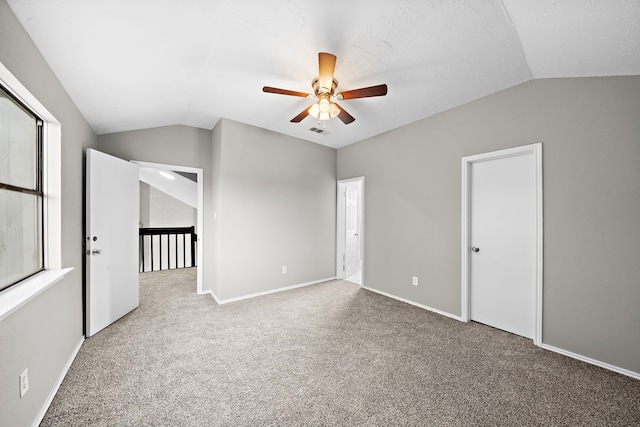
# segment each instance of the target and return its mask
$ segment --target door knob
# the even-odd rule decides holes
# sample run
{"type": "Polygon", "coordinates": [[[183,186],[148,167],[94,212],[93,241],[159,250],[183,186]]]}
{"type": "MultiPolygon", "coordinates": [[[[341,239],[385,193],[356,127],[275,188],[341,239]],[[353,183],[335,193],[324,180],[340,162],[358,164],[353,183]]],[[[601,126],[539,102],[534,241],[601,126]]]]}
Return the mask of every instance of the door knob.
{"type": "Polygon", "coordinates": [[[94,255],[101,254],[101,250],[99,249],[95,249],[91,251],[92,255],[94,255]]]}
{"type": "Polygon", "coordinates": [[[476,247],[473,247],[472,246],[471,251],[476,253],[480,251],[480,249],[476,247]]]}

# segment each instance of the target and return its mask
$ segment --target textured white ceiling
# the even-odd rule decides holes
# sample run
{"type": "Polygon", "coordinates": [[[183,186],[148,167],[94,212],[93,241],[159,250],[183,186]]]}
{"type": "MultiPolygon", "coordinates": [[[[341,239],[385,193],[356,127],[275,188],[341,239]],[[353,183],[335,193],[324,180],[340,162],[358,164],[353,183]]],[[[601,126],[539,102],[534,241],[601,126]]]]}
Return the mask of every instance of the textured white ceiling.
{"type": "Polygon", "coordinates": [[[210,129],[223,117],[338,148],[535,78],[640,74],[640,1],[636,0],[359,0],[289,1],[174,0],[6,0],[87,120],[98,134],[176,124],[210,129]],[[297,124],[288,122],[312,102],[308,99],[262,93],[264,85],[311,93],[311,79],[318,75],[317,52],[328,51],[338,57],[335,74],[339,91],[386,83],[389,91],[385,97],[341,101],[341,105],[357,120],[347,126],[337,119],[327,122],[324,136],[308,130],[318,122],[310,117],[297,124]]]}

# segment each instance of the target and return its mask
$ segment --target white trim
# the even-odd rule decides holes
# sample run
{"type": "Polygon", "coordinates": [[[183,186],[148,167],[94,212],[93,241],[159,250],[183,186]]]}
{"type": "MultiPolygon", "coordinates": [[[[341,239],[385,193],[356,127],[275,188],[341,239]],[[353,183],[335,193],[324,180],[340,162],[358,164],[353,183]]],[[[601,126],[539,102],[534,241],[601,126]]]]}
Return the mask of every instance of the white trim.
{"type": "Polygon", "coordinates": [[[361,287],[365,280],[365,176],[351,178],[338,180],[336,190],[337,203],[336,204],[336,278],[341,279],[346,278],[342,267],[344,263],[342,255],[345,249],[344,244],[345,237],[344,234],[344,216],[345,218],[344,210],[345,208],[344,197],[341,197],[341,186],[352,182],[361,183],[361,192],[359,201],[360,223],[360,233],[361,275],[361,287]]]}
{"type": "Polygon", "coordinates": [[[197,294],[202,295],[208,293],[204,291],[203,280],[203,251],[204,229],[204,201],[203,197],[204,177],[202,168],[163,164],[141,161],[129,160],[134,163],[142,167],[152,168],[160,170],[174,171],[194,173],[197,175],[197,235],[197,294]]]}
{"type": "Polygon", "coordinates": [[[429,311],[460,321],[464,320],[459,316],[437,309],[400,297],[375,289],[365,286],[361,286],[365,289],[381,295],[387,297],[421,308],[429,311]]]}
{"type": "Polygon", "coordinates": [[[344,239],[343,239],[345,224],[345,214],[344,216],[345,203],[341,188],[342,186],[341,181],[338,181],[336,188],[336,244],[335,257],[336,279],[344,279],[345,275],[344,268],[345,263],[343,258],[345,249],[344,239]]]}
{"type": "Polygon", "coordinates": [[[211,291],[206,292],[211,294],[215,300],[220,305],[239,301],[271,294],[295,289],[304,287],[320,283],[336,280],[336,276],[314,281],[312,281],[296,285],[289,286],[266,291],[232,298],[228,299],[220,299],[211,291]]]}
{"type": "Polygon", "coordinates": [[[462,237],[461,252],[461,320],[467,323],[470,319],[470,261],[469,257],[470,243],[470,168],[473,163],[529,154],[534,156],[536,179],[536,266],[536,290],[534,320],[534,345],[542,346],[543,264],[543,192],[542,179],[542,142],[528,145],[465,157],[461,158],[462,170],[462,216],[461,233],[462,237]]]}
{"type": "Polygon", "coordinates": [[[62,186],[61,171],[62,160],[61,155],[61,127],[59,123],[54,121],[45,121],[44,125],[43,134],[45,140],[43,146],[44,168],[45,179],[44,186],[44,214],[46,218],[43,231],[45,238],[45,269],[62,269],[62,253],[61,249],[62,235],[62,215],[61,190],[62,186]]]}
{"type": "Polygon", "coordinates": [[[3,320],[21,307],[53,285],[63,279],[66,274],[73,270],[73,268],[64,268],[66,269],[46,270],[24,280],[18,284],[11,287],[4,291],[0,297],[0,321],[3,320]]]}
{"type": "Polygon", "coordinates": [[[639,373],[622,368],[603,362],[575,353],[565,350],[547,344],[543,344],[539,346],[546,350],[547,350],[569,357],[612,371],[628,376],[632,378],[640,380],[640,373],[639,373]]]}
{"type": "Polygon", "coordinates": [[[54,386],[32,425],[33,427],[37,427],[42,421],[53,400],[59,389],[71,366],[84,342],[84,337],[82,337],[66,363],[54,386]]]}

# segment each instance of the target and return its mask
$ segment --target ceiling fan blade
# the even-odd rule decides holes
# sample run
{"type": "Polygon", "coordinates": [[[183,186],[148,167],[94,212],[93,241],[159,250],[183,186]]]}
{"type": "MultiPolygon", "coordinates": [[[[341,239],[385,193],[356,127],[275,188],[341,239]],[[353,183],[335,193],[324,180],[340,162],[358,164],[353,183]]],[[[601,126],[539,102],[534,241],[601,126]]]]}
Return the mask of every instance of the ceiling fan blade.
{"type": "Polygon", "coordinates": [[[336,56],[329,53],[323,52],[318,53],[319,69],[319,88],[325,88],[327,92],[331,91],[335,68],[336,60],[336,56]]]}
{"type": "Polygon", "coordinates": [[[336,103],[334,103],[340,110],[340,112],[337,117],[345,124],[349,124],[356,120],[353,116],[352,116],[345,110],[341,106],[336,103]]]}
{"type": "Polygon", "coordinates": [[[372,97],[383,96],[387,94],[387,85],[385,84],[380,85],[368,87],[346,91],[339,94],[338,98],[345,100],[350,99],[355,99],[359,98],[372,97]]]}
{"type": "Polygon", "coordinates": [[[263,92],[278,94],[293,96],[302,97],[306,97],[310,95],[307,93],[300,92],[277,88],[266,86],[263,87],[263,92]]]}
{"type": "Polygon", "coordinates": [[[292,119],[291,118],[290,122],[297,123],[301,122],[301,121],[309,115],[308,111],[311,107],[314,104],[312,104],[304,110],[292,119]]]}

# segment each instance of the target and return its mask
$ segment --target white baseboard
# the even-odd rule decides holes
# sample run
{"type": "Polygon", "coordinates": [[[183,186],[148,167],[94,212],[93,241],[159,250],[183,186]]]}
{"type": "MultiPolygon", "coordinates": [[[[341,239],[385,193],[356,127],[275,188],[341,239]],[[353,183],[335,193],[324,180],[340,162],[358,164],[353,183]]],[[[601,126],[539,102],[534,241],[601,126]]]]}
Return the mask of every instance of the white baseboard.
{"type": "Polygon", "coordinates": [[[387,293],[382,291],[365,286],[361,286],[365,289],[396,300],[418,307],[441,315],[452,318],[459,321],[463,321],[461,317],[452,314],[441,310],[437,309],[421,304],[414,302],[410,300],[387,293]]]}
{"type": "Polygon", "coordinates": [[[211,290],[205,293],[210,293],[218,304],[225,304],[239,301],[247,299],[266,295],[281,292],[295,289],[329,281],[337,279],[335,277],[332,277],[323,279],[299,284],[275,289],[257,293],[245,295],[237,297],[226,299],[219,299],[211,290]]]}
{"type": "Polygon", "coordinates": [[[84,342],[84,336],[83,336],[72,353],[69,359],[65,365],[60,375],[43,406],[37,416],[33,424],[33,427],[38,427],[42,421],[47,411],[59,389],[64,379],[84,342]]]}
{"type": "MultiPolygon", "coordinates": [[[[575,353],[542,343],[539,347],[551,351],[594,365],[640,380],[640,373],[639,373],[622,368],[603,362],[575,353]]],[[[363,288],[390,298],[398,300],[451,318],[456,320],[463,321],[462,317],[458,316],[411,301],[388,293],[364,286],[363,288]]]]}
{"type": "Polygon", "coordinates": [[[575,353],[565,350],[543,343],[540,347],[547,350],[561,354],[565,356],[569,357],[594,365],[634,378],[640,380],[640,373],[639,373],[622,368],[575,353]]]}

